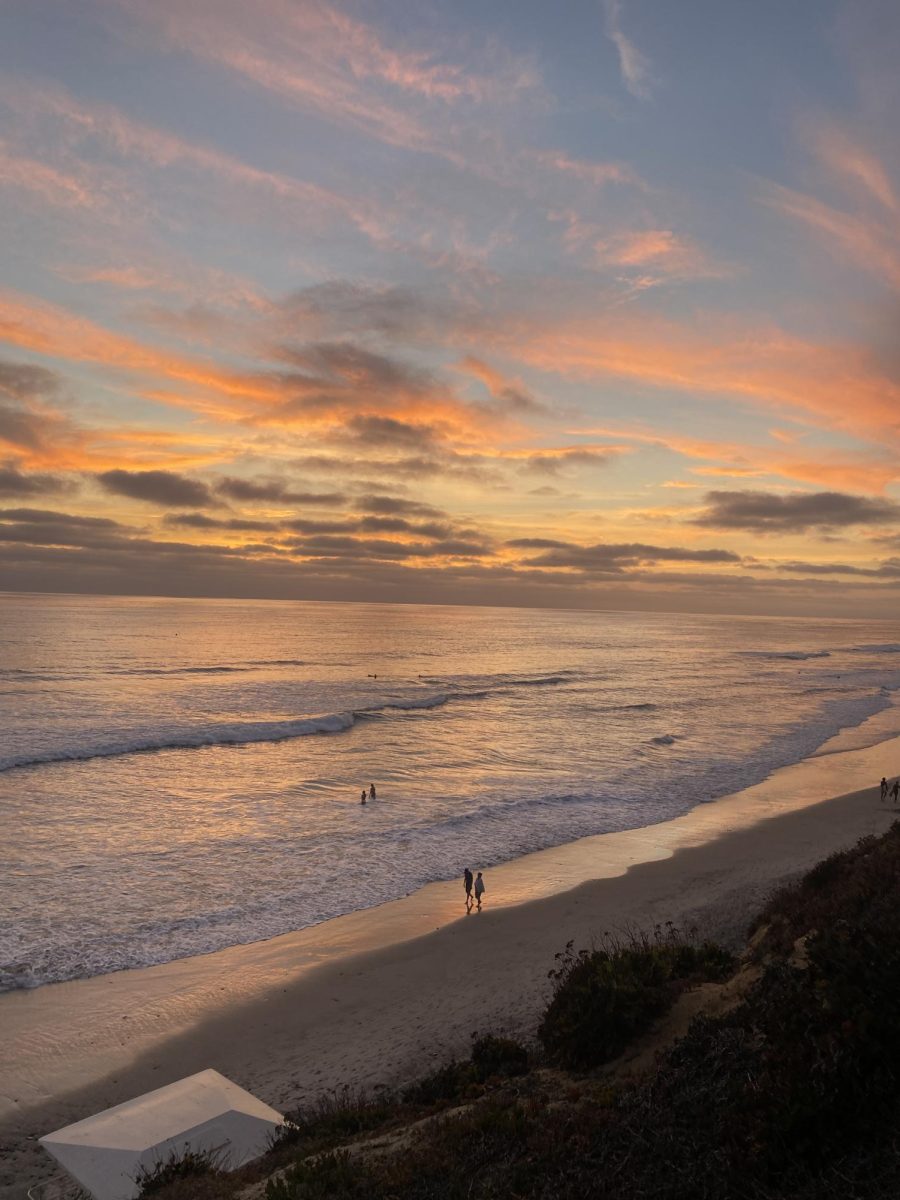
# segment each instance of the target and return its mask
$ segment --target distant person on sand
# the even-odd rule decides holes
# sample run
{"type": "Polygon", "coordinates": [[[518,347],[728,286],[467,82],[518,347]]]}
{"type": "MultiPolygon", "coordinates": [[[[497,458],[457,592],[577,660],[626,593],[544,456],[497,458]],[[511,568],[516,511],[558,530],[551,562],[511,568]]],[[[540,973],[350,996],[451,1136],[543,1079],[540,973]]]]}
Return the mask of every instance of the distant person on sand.
{"type": "Polygon", "coordinates": [[[895,780],[894,784],[890,791],[890,795],[892,798],[895,804],[898,802],[898,794],[900,794],[900,780],[895,780]]]}
{"type": "Polygon", "coordinates": [[[477,903],[478,910],[480,910],[482,906],[482,897],[486,889],[483,879],[482,872],[478,871],[474,885],[474,891],[477,903]]]}
{"type": "Polygon", "coordinates": [[[466,899],[466,907],[468,912],[471,908],[473,900],[472,894],[473,882],[473,874],[470,868],[466,867],[464,871],[464,883],[466,899]]]}
{"type": "Polygon", "coordinates": [[[365,806],[367,802],[367,794],[364,788],[361,793],[361,798],[360,803],[365,806]]]}
{"type": "Polygon", "coordinates": [[[369,799],[374,800],[376,799],[376,791],[374,783],[370,784],[369,793],[369,799]]]}
{"type": "Polygon", "coordinates": [[[886,778],[882,777],[880,785],[880,798],[883,802],[886,798],[888,793],[888,784],[886,778]]]}

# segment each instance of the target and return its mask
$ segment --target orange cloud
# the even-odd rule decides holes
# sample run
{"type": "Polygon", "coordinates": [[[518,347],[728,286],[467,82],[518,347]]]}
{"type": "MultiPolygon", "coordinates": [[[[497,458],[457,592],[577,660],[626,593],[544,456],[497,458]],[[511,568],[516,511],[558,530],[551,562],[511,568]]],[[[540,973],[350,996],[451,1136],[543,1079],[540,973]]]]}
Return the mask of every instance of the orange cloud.
{"type": "Polygon", "coordinates": [[[690,257],[691,249],[686,241],[677,237],[671,230],[652,229],[633,233],[627,233],[605,241],[598,241],[595,245],[595,251],[601,260],[624,266],[636,266],[663,260],[670,262],[674,260],[679,261],[690,257]]]}
{"type": "Polygon", "coordinates": [[[5,141],[0,140],[0,184],[26,191],[46,203],[55,207],[92,209],[104,206],[103,198],[78,177],[58,170],[33,158],[16,154],[5,141]]]}
{"type": "MultiPolygon", "coordinates": [[[[247,402],[264,403],[277,397],[281,393],[277,381],[258,375],[226,371],[209,363],[146,346],[134,339],[117,334],[55,306],[34,302],[10,292],[0,292],[0,340],[42,354],[73,361],[96,362],[117,370],[168,377],[194,385],[199,389],[247,402]]],[[[246,406],[237,406],[231,415],[245,415],[246,406]]]]}
{"type": "Polygon", "coordinates": [[[110,331],[61,309],[8,292],[0,294],[0,341],[55,358],[100,364],[104,368],[148,379],[138,387],[139,394],[155,401],[217,419],[294,428],[342,428],[349,417],[362,414],[381,414],[440,427],[441,435],[475,439],[481,446],[494,423],[489,413],[465,405],[436,377],[344,342],[291,351],[272,347],[269,352],[270,366],[256,372],[229,370],[210,361],[171,352],[110,331]]]}
{"type": "MultiPolygon", "coordinates": [[[[586,434],[600,434],[662,447],[691,459],[717,461],[716,465],[690,468],[692,474],[738,478],[773,475],[799,482],[843,488],[863,492],[881,492],[900,477],[900,468],[893,454],[883,451],[853,454],[844,452],[824,451],[804,457],[758,445],[727,443],[693,438],[673,433],[628,429],[587,429],[586,434]]],[[[663,486],[689,487],[694,485],[677,481],[663,486]]]]}
{"type": "Polygon", "coordinates": [[[862,269],[882,279],[894,288],[900,287],[900,253],[895,234],[877,223],[856,217],[831,207],[808,195],[770,182],[762,189],[761,198],[766,204],[783,214],[798,220],[819,235],[831,252],[849,260],[862,269]]]}
{"type": "Polygon", "coordinates": [[[873,436],[898,444],[897,412],[900,408],[900,386],[873,366],[867,354],[857,345],[819,344],[791,336],[775,328],[760,328],[736,337],[730,327],[709,317],[703,332],[651,317],[610,319],[608,315],[601,321],[577,321],[565,327],[518,330],[514,339],[498,334],[504,352],[543,370],[581,379],[618,377],[661,388],[696,391],[746,399],[755,405],[780,411],[784,406],[812,415],[829,427],[873,436]]]}

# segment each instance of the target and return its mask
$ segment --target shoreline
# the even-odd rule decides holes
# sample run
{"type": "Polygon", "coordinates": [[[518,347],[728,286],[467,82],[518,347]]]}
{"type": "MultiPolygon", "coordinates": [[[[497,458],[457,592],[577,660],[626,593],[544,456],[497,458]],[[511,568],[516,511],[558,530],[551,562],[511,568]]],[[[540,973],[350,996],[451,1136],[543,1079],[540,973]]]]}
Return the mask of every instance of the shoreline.
{"type": "Polygon", "coordinates": [[[674,921],[726,940],[738,941],[750,918],[772,888],[867,833],[882,833],[899,814],[858,783],[900,773],[900,735],[885,741],[854,750],[827,747],[745,791],[702,805],[667,823],[587,838],[516,860],[490,871],[484,912],[464,917],[461,882],[431,884],[405,898],[279,937],[197,957],[0,996],[0,1141],[10,1164],[0,1175],[0,1196],[23,1196],[25,1187],[54,1170],[33,1137],[210,1065],[279,1108],[345,1083],[370,1087],[410,1078],[465,1048],[473,1030],[533,1034],[554,956],[571,937],[582,946],[605,931],[674,921]]]}

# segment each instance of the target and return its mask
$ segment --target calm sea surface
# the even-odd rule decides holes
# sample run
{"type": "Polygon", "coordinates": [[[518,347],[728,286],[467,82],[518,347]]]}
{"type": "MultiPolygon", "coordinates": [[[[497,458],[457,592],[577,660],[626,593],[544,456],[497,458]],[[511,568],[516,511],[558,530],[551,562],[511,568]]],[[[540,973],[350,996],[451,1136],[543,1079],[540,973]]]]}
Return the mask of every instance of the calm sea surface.
{"type": "Polygon", "coordinates": [[[807,756],[841,727],[854,726],[887,705],[900,685],[900,624],[412,606],[169,600],[0,595],[0,991],[168,960],[275,935],[408,893],[419,886],[581,836],[658,822],[765,777],[772,769],[807,756]],[[359,791],[373,781],[379,798],[362,808],[359,791]]]}

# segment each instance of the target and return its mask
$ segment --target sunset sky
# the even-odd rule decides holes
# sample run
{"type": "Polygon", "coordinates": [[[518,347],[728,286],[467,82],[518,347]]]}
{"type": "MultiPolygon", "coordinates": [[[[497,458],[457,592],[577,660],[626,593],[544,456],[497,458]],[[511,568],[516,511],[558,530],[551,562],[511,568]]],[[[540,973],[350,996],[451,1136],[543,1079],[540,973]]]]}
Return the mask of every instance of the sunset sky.
{"type": "Polygon", "coordinates": [[[0,0],[0,587],[15,590],[504,604],[856,616],[900,613],[900,10],[895,0],[573,0],[557,6],[542,0],[0,0]]]}

